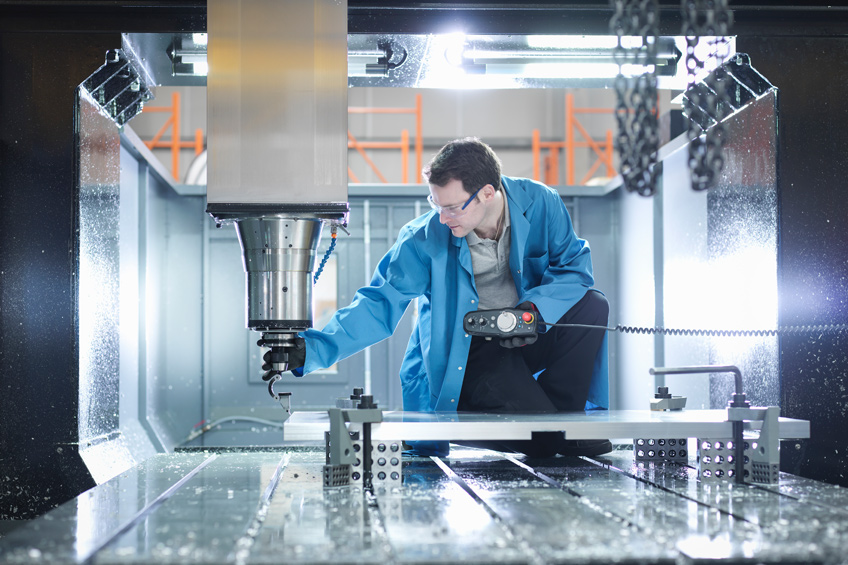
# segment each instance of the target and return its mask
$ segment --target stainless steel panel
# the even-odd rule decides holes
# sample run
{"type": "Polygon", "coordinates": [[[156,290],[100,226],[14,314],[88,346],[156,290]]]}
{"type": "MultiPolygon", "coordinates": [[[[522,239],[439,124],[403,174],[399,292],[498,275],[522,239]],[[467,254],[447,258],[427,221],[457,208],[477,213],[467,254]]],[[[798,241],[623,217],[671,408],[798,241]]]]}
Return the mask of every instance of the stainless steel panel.
{"type": "Polygon", "coordinates": [[[93,563],[184,562],[221,563],[233,560],[240,543],[245,544],[250,538],[250,528],[255,526],[256,517],[263,505],[263,495],[270,488],[273,493],[275,471],[286,464],[285,455],[280,453],[243,453],[236,457],[219,456],[191,475],[186,475],[187,480],[149,512],[112,539],[95,556],[93,563]]]}
{"type": "MultiPolygon", "coordinates": [[[[137,213],[128,225],[126,214],[137,200],[137,188],[131,183],[122,183],[138,169],[130,164],[128,172],[122,167],[119,131],[85,90],[80,89],[78,110],[79,174],[78,227],[79,239],[78,259],[79,405],[78,416],[79,452],[92,478],[99,484],[130,468],[155,452],[139,424],[137,394],[138,388],[137,363],[131,364],[133,354],[137,352],[138,335],[129,348],[127,338],[135,332],[138,304],[130,295],[137,282],[131,270],[137,249],[127,245],[139,227],[137,213]],[[125,375],[123,371],[134,369],[136,374],[125,375]]],[[[63,445],[57,448],[58,454],[67,448],[63,445]]]]}
{"type": "Polygon", "coordinates": [[[249,556],[250,563],[369,563],[378,564],[390,562],[390,551],[379,525],[379,519],[373,512],[360,490],[346,489],[324,490],[320,470],[317,466],[323,459],[323,453],[317,452],[293,453],[268,509],[267,514],[249,556]]]}
{"type": "Polygon", "coordinates": [[[0,555],[4,562],[59,563],[73,563],[82,562],[94,555],[98,549],[166,491],[193,469],[208,459],[209,454],[188,454],[172,455],[160,454],[50,512],[34,523],[33,528],[20,528],[0,540],[0,555]]]}
{"type": "MultiPolygon", "coordinates": [[[[724,150],[725,163],[716,188],[698,193],[691,190],[687,145],[680,146],[663,157],[662,190],[657,204],[664,212],[656,217],[662,231],[662,252],[654,258],[661,261],[657,282],[662,287],[661,317],[656,324],[670,328],[695,328],[725,330],[771,329],[777,327],[778,298],[777,153],[777,132],[776,93],[772,90],[725,119],[727,144],[724,150]]],[[[779,400],[778,338],[773,336],[723,337],[660,336],[665,358],[657,362],[667,366],[705,364],[734,364],[745,374],[745,391],[753,403],[775,406],[779,400]]],[[[665,381],[674,395],[688,396],[690,407],[717,408],[725,405],[732,391],[732,380],[724,376],[693,378],[689,376],[666,376],[665,381]]],[[[642,295],[635,295],[631,300],[643,301],[642,295]]]]}
{"type": "Polygon", "coordinates": [[[540,460],[528,468],[505,461],[499,462],[466,460],[467,455],[451,465],[451,469],[469,489],[504,522],[527,548],[527,552],[535,554],[538,562],[551,563],[571,562],[588,563],[638,562],[642,563],[673,562],[678,555],[670,537],[665,539],[647,535],[651,531],[669,528],[672,515],[681,531],[687,531],[698,526],[687,524],[687,512],[680,512],[683,500],[658,490],[645,491],[638,482],[572,458],[549,460],[550,470],[540,460]],[[597,489],[591,493],[576,482],[587,477],[589,484],[597,489]],[[628,501],[632,506],[616,507],[617,502],[628,501]],[[532,471],[545,473],[534,478],[532,471]],[[622,547],[626,547],[626,558],[623,557],[622,547]]]}
{"type": "MultiPolygon", "coordinates": [[[[511,440],[530,439],[533,432],[563,431],[567,439],[593,439],[655,437],[732,437],[731,426],[725,410],[689,410],[680,412],[628,411],[599,411],[590,412],[530,415],[524,414],[486,414],[462,413],[384,412],[382,423],[372,424],[372,439],[377,440],[401,439],[406,441],[429,440],[511,440]]],[[[315,441],[323,438],[323,432],[330,430],[327,412],[294,412],[284,425],[285,439],[296,441],[315,441]]],[[[809,422],[780,417],[779,432],[781,438],[809,438],[809,422]]],[[[745,422],[746,429],[753,429],[751,422],[745,422]]]]}
{"type": "Polygon", "coordinates": [[[765,488],[803,502],[835,508],[844,511],[848,511],[848,489],[839,486],[788,474],[782,472],[779,485],[761,485],[760,488],[765,488]]]}
{"type": "Polygon", "coordinates": [[[79,104],[79,275],[78,286],[79,306],[79,435],[83,457],[96,482],[102,482],[136,463],[125,449],[119,449],[120,456],[105,459],[85,450],[86,443],[116,434],[120,425],[118,420],[119,358],[118,354],[120,281],[119,232],[120,207],[119,203],[120,173],[118,132],[112,121],[102,114],[98,105],[85,91],[81,89],[79,104]]]}
{"type": "MultiPolygon", "coordinates": [[[[708,195],[708,243],[710,256],[711,278],[708,282],[714,293],[713,303],[721,306],[720,319],[728,327],[778,327],[778,196],[777,192],[778,150],[778,89],[773,89],[728,119],[727,127],[728,139],[725,149],[725,165],[718,184],[708,195]],[[734,278],[736,284],[729,283],[728,277],[734,278]]],[[[745,376],[745,391],[750,402],[759,405],[780,405],[780,376],[778,337],[744,338],[711,338],[710,364],[731,363],[738,366],[745,376]]],[[[729,379],[713,375],[710,380],[711,407],[724,406],[734,387],[729,379]]]]}
{"type": "Polygon", "coordinates": [[[277,468],[286,464],[285,455],[280,453],[242,453],[237,457],[219,456],[194,475],[180,488],[165,500],[146,519],[136,521],[132,527],[112,541],[96,555],[94,563],[178,562],[222,563],[233,560],[239,547],[250,539],[250,531],[263,504],[263,495],[272,483],[277,468]]]}
{"type": "Polygon", "coordinates": [[[511,534],[509,525],[491,513],[461,487],[434,467],[432,463],[419,466],[421,474],[416,477],[420,482],[411,481],[408,486],[380,494],[378,499],[387,537],[398,563],[528,563],[527,546],[511,534]]]}
{"type": "Polygon", "coordinates": [[[603,459],[628,475],[710,509],[709,515],[705,516],[712,524],[708,531],[699,532],[691,531],[677,539],[677,548],[692,559],[750,559],[755,556],[758,562],[844,563],[844,552],[848,538],[848,509],[834,505],[834,500],[823,504],[821,498],[828,497],[844,501],[846,489],[781,474],[781,486],[756,486],[694,481],[697,473],[694,469],[672,465],[647,466],[634,464],[630,452],[616,452],[603,459]],[[800,486],[805,498],[793,496],[783,482],[788,479],[800,486]]]}
{"type": "Polygon", "coordinates": [[[140,351],[141,404],[147,423],[165,449],[171,449],[182,441],[195,424],[204,419],[201,375],[203,352],[202,329],[204,295],[202,289],[204,203],[202,197],[180,197],[170,185],[159,179],[150,168],[143,166],[140,174],[143,208],[139,213],[142,224],[141,258],[144,275],[141,281],[139,313],[141,338],[140,351]]]}
{"type": "Polygon", "coordinates": [[[208,105],[209,127],[208,154],[208,200],[210,204],[233,203],[317,203],[347,202],[347,2],[337,0],[209,0],[208,5],[208,105]]]}
{"type": "MultiPolygon", "coordinates": [[[[678,492],[639,480],[613,468],[601,468],[596,465],[580,461],[566,467],[542,466],[534,469],[562,484],[563,488],[578,495],[588,505],[596,507],[629,524],[631,528],[626,538],[635,542],[649,542],[695,560],[704,558],[738,560],[754,555],[779,562],[781,556],[788,560],[797,559],[798,555],[776,538],[771,538],[767,530],[759,528],[741,516],[722,512],[705,496],[703,502],[691,492],[710,489],[693,479],[685,482],[689,492],[678,492]]],[[[681,474],[680,466],[669,465],[669,475],[675,477],[681,474]]],[[[622,460],[630,459],[632,452],[622,452],[622,460]]],[[[745,499],[752,495],[746,492],[745,499]]]]}
{"type": "Polygon", "coordinates": [[[79,180],[79,309],[80,439],[85,442],[118,429],[118,395],[119,361],[118,355],[120,280],[119,248],[120,190],[119,134],[112,121],[102,114],[99,107],[83,90],[80,94],[79,122],[79,147],[80,157],[79,180]]]}

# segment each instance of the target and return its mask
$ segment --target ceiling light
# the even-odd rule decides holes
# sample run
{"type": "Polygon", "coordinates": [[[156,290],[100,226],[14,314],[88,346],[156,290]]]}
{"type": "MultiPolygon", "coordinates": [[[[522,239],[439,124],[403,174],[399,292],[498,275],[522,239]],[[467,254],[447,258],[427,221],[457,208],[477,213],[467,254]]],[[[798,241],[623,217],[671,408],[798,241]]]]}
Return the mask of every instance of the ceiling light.
{"type": "Polygon", "coordinates": [[[208,76],[208,63],[205,61],[200,61],[192,63],[194,75],[199,76],[208,76]]]}

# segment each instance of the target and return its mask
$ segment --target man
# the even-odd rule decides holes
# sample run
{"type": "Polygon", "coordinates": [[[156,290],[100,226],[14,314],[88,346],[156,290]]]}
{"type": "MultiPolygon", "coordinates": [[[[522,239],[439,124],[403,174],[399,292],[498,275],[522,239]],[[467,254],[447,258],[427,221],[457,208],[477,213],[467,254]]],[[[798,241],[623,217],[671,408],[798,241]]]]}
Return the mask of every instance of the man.
{"type": "MultiPolygon", "coordinates": [[[[607,407],[606,333],[602,330],[552,327],[534,339],[518,338],[500,341],[466,335],[462,320],[468,311],[520,306],[535,309],[542,320],[568,324],[606,325],[609,307],[602,294],[589,288],[594,284],[589,245],[575,235],[567,210],[557,192],[537,182],[502,176],[500,161],[488,145],[473,137],[447,143],[426,167],[432,211],[406,224],[394,245],[380,261],[370,285],[360,289],[349,306],[338,311],[324,329],[303,332],[304,348],[291,367],[297,375],[322,369],[392,335],[410,301],[419,298],[419,318],[412,333],[400,371],[405,411],[459,411],[516,413],[548,413],[607,407]]],[[[566,442],[560,434],[541,434],[532,441],[487,444],[492,447],[516,450],[535,456],[551,456],[557,453],[593,455],[610,451],[609,442],[566,442]]],[[[446,453],[446,442],[417,442],[415,448],[420,454],[446,453]]]]}

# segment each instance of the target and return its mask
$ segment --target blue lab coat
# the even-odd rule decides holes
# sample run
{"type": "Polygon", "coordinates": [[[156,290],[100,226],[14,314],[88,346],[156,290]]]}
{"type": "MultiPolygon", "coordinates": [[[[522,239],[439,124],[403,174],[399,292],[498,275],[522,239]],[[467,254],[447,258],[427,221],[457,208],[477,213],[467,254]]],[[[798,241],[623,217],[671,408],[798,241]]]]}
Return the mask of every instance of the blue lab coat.
{"type": "MultiPolygon", "coordinates": [[[[432,211],[411,221],[401,229],[396,242],[380,261],[369,285],[358,290],[350,305],[338,311],[323,330],[310,329],[303,333],[306,349],[303,374],[325,368],[390,336],[412,300],[419,297],[419,316],[412,333],[400,371],[404,411],[456,411],[471,339],[463,330],[463,318],[466,313],[477,309],[478,297],[475,287],[470,253],[465,239],[453,236],[447,226],[441,224],[437,213],[432,211]]],[[[594,282],[589,244],[575,235],[569,214],[557,192],[539,182],[503,176],[502,181],[509,208],[511,227],[510,266],[520,301],[534,302],[545,321],[557,321],[582,298],[594,282]]],[[[597,358],[586,409],[608,407],[607,340],[605,336],[597,358]]],[[[446,444],[430,445],[434,452],[444,452],[446,444]]],[[[421,443],[422,453],[429,449],[421,443]]]]}

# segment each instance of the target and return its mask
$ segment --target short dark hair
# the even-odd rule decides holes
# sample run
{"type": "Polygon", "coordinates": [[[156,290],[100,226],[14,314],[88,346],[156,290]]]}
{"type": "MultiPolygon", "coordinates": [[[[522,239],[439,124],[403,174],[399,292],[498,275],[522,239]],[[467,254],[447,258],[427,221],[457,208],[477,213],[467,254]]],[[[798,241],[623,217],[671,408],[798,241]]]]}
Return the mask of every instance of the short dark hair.
{"type": "Polygon", "coordinates": [[[423,173],[430,183],[437,186],[443,186],[454,179],[461,181],[465,191],[471,194],[489,183],[497,190],[501,190],[501,161],[489,146],[476,137],[469,137],[449,142],[435,155],[424,169],[423,173]]]}

